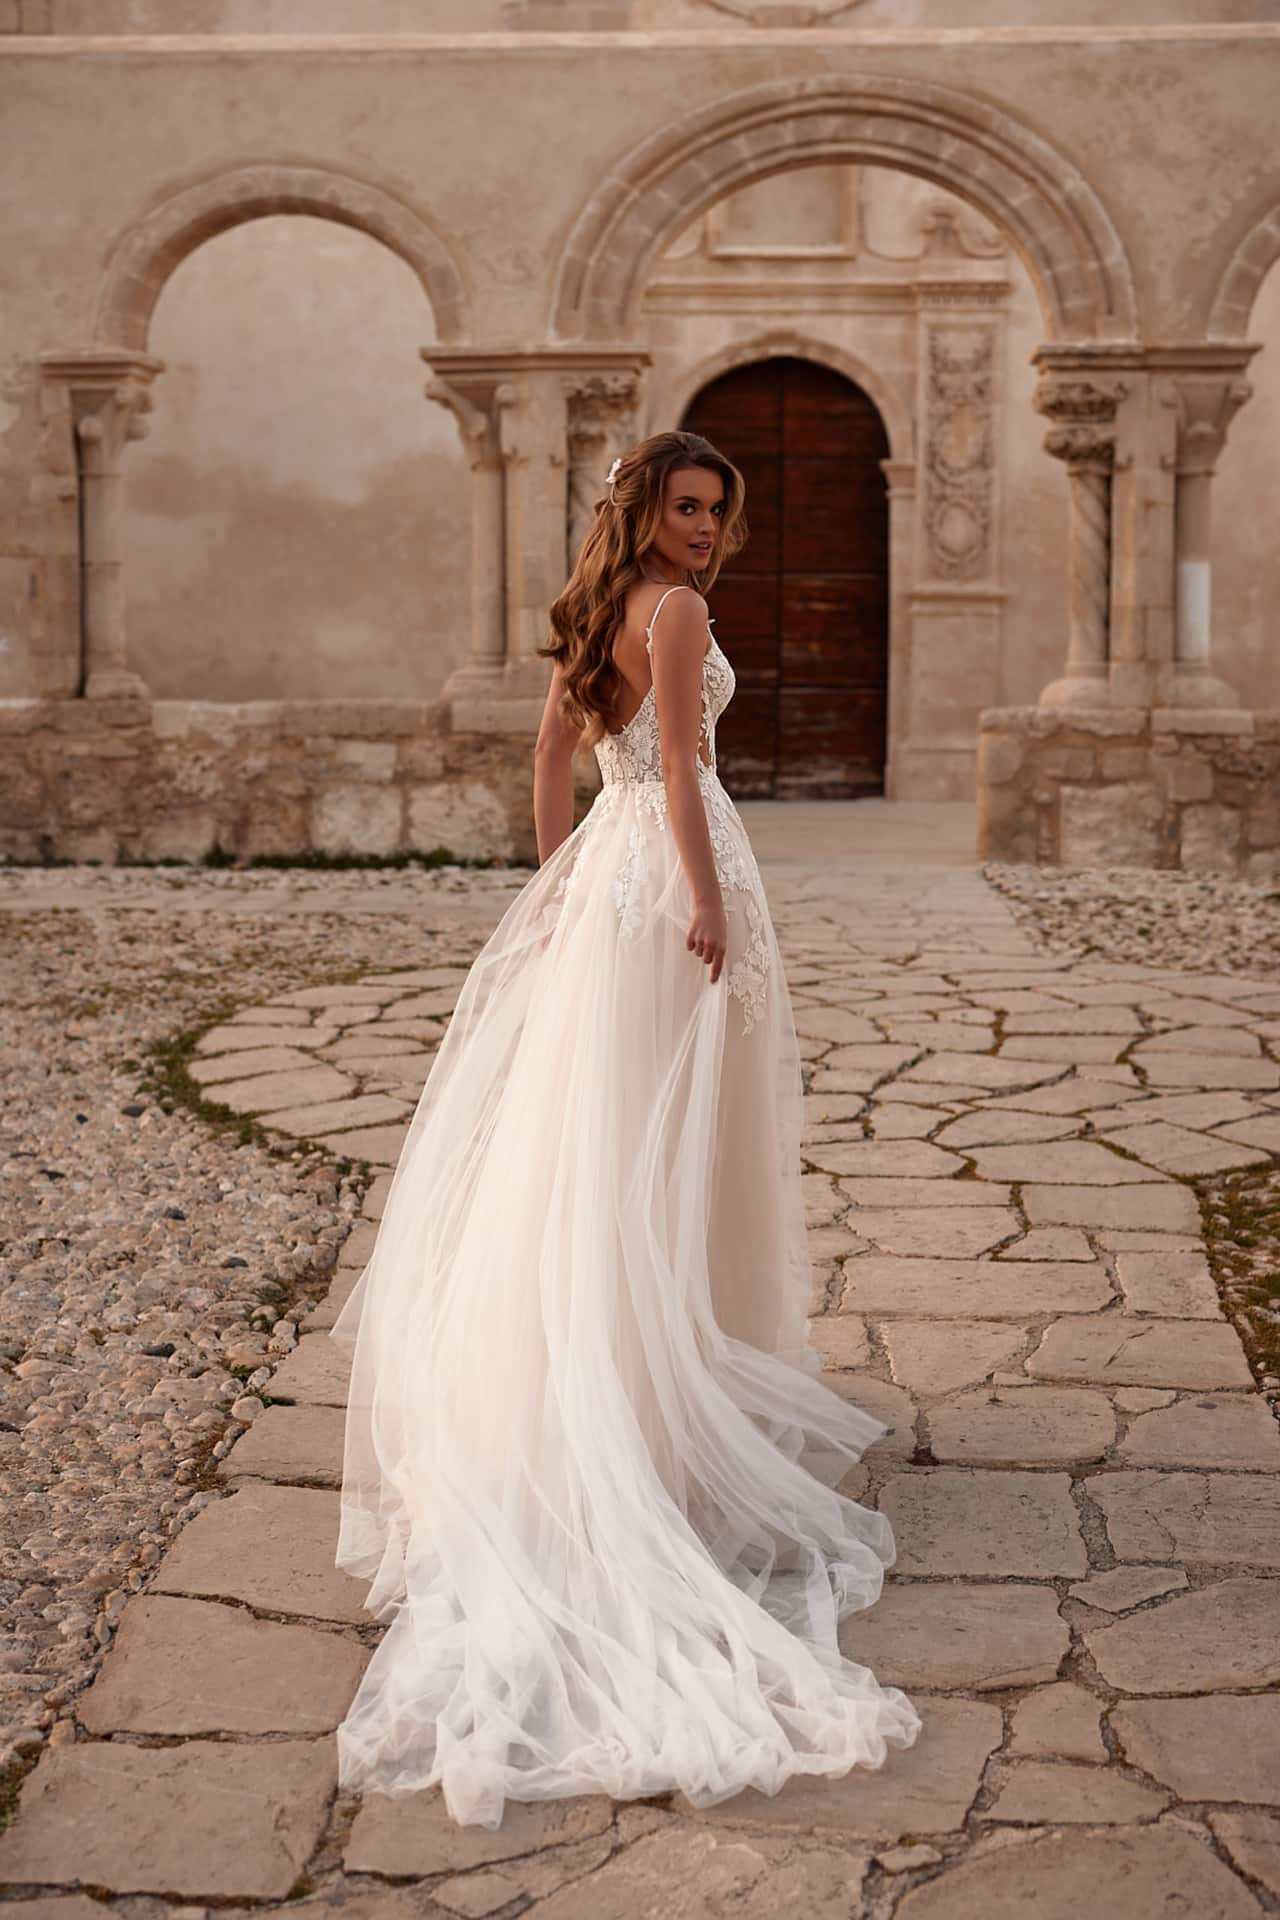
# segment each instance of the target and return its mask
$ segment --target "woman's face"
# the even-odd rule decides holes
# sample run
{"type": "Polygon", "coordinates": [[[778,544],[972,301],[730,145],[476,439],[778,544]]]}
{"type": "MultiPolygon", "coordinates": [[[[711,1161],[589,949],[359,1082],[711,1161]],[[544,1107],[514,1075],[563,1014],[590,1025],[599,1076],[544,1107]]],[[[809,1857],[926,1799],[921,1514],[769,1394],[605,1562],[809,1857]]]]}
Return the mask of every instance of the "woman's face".
{"type": "Polygon", "coordinates": [[[700,573],[706,568],[718,544],[725,505],[725,490],[722,476],[713,469],[690,466],[673,469],[666,478],[662,516],[652,545],[656,553],[675,571],[700,573]]]}

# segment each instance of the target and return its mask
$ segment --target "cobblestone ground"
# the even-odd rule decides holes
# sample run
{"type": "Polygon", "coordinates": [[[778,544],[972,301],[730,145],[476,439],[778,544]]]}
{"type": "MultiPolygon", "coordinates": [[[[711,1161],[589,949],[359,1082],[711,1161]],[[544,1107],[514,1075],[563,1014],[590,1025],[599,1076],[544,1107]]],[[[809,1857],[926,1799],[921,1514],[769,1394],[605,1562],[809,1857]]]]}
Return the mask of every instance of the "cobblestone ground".
{"type": "Polygon", "coordinates": [[[912,1694],[925,1723],[919,1742],[883,1768],[692,1811],[678,1799],[511,1809],[498,1833],[453,1828],[435,1795],[360,1803],[336,1795],[333,1735],[374,1639],[356,1584],[332,1569],[344,1382],[325,1330],[367,1256],[399,1145],[468,961],[524,876],[0,875],[19,984],[6,1011],[18,1086],[3,1143],[9,1181],[3,1600],[14,1632],[0,1687],[24,1781],[0,1849],[0,1893],[14,1920],[338,1909],[354,1914],[768,1920],[788,1909],[817,1920],[1077,1920],[1084,1902],[1124,1918],[1280,1912],[1280,1445],[1271,1365],[1279,1281],[1266,1281],[1280,1135],[1280,975],[1270,954],[1191,952],[1172,912],[1145,965],[1107,951],[1117,920],[1104,883],[1045,938],[1033,884],[1000,874],[1001,888],[917,840],[895,855],[891,816],[867,858],[831,860],[794,811],[744,809],[762,854],[806,1056],[814,1331],[836,1386],[893,1423],[849,1485],[892,1517],[900,1556],[877,1607],[845,1623],[845,1649],[912,1694]],[[182,1029],[163,1082],[124,1064],[182,1029]],[[1248,1191],[1248,1272],[1229,1257],[1248,1191]],[[188,1111],[190,1085],[219,1107],[188,1111]]]}

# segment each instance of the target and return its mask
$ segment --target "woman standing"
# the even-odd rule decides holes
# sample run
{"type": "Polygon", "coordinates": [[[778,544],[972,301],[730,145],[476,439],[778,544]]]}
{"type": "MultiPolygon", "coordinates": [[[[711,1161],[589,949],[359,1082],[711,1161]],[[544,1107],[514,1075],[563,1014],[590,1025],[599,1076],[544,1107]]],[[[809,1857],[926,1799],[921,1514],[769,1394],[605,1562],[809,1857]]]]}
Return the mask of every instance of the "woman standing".
{"type": "Polygon", "coordinates": [[[652,435],[615,462],[570,582],[551,610],[553,675],[534,756],[539,865],[474,962],[409,1128],[369,1262],[332,1332],[353,1350],[337,1565],[372,1583],[366,1606],[389,1623],[338,1736],[342,1785],[397,1794],[438,1783],[456,1821],[498,1826],[505,1802],[598,1791],[623,1799],[679,1789],[701,1807],[751,1786],[772,1794],[794,1773],[838,1775],[913,1742],[920,1722],[906,1697],[839,1652],[838,1620],[875,1602],[895,1550],[888,1521],[839,1492],[837,1482],[886,1427],[824,1386],[806,1322],[811,1280],[800,1191],[801,1073],[789,997],[761,879],[740,818],[716,775],[715,724],[734,691],[733,669],[711,633],[702,593],[744,538],[742,475],[697,434],[652,435]],[[604,784],[581,824],[572,828],[572,755],[593,747],[604,784]]]}

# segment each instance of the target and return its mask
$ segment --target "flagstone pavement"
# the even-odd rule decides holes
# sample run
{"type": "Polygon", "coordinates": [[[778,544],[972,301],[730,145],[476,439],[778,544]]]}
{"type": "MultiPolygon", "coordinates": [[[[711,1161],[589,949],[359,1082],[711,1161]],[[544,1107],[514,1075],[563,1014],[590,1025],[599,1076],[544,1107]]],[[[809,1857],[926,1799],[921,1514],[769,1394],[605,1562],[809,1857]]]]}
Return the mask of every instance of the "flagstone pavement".
{"type": "MultiPolygon", "coordinates": [[[[78,1701],[76,1738],[41,1755],[0,1844],[2,1920],[290,1911],[601,1920],[891,1916],[898,1920],[1078,1920],[1079,1912],[1231,1920],[1280,1911],[1280,1429],[1209,1274],[1195,1182],[1280,1159],[1280,982],[1068,959],[1045,951],[963,857],[921,839],[841,860],[793,814],[746,808],[783,945],[807,1070],[806,1178],[814,1272],[813,1333],[836,1387],[892,1424],[846,1485],[892,1518],[899,1556],[878,1605],[841,1629],[845,1651],[912,1695],[924,1719],[917,1745],[882,1768],[691,1810],[676,1796],[638,1805],[593,1798],[509,1810],[498,1832],[454,1827],[435,1793],[394,1800],[337,1795],[334,1734],[376,1638],[358,1584],[333,1568],[344,1393],[339,1351],[325,1332],[369,1254],[397,1152],[463,976],[462,961],[288,992],[244,1009],[200,1039],[194,1072],[210,1095],[284,1133],[381,1166],[328,1297],[263,1392],[236,1403],[247,1424],[224,1462],[223,1488],[182,1532],[123,1618],[97,1680],[78,1701]]],[[[506,902],[489,890],[474,907],[473,950],[506,902]]]]}

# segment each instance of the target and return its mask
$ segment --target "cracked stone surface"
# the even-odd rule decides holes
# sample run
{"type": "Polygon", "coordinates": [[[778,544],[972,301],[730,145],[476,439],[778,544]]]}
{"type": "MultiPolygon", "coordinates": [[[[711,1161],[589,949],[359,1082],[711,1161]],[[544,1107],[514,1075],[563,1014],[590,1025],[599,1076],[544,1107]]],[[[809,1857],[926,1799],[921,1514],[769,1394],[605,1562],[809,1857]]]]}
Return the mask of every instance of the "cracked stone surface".
{"type": "MultiPolygon", "coordinates": [[[[925,1725],[916,1747],[839,1779],[796,1778],[774,1798],[751,1792],[711,1809],[590,1799],[509,1808],[498,1832],[454,1826],[438,1793],[356,1802],[335,1797],[332,1730],[378,1637],[357,1584],[332,1567],[346,1379],[327,1329],[373,1251],[392,1166],[468,963],[525,877],[518,872],[263,874],[0,873],[0,900],[31,915],[33,954],[49,953],[43,912],[94,907],[91,991],[115,968],[126,986],[79,1056],[136,1053],[143,1008],[154,1035],[199,1028],[190,1078],[308,1166],[343,1151],[369,1157],[340,1230],[316,1217],[325,1280],[276,1320],[244,1310],[211,1350],[182,1344],[180,1303],[155,1333],[129,1298],[94,1353],[57,1345],[75,1290],[39,1295],[60,1252],[49,1184],[33,1195],[21,1282],[41,1301],[1,1382],[19,1439],[0,1429],[0,1529],[25,1556],[9,1664],[0,1660],[0,1747],[30,1767],[0,1858],[14,1920],[194,1919],[206,1902],[282,1904],[296,1885],[355,1920],[536,1911],[563,1920],[796,1912],[846,1920],[875,1890],[878,1920],[1079,1920],[1081,1905],[1154,1914],[1258,1915],[1260,1887],[1280,1899],[1277,1696],[1280,1446],[1272,1389],[1259,1389],[1201,1240],[1200,1193],[1280,1161],[1280,982],[1181,964],[1105,959],[1108,922],[1085,953],[1054,949],[957,855],[825,860],[789,835],[795,810],[748,808],[787,965],[806,1070],[805,1194],[815,1272],[813,1336],[835,1389],[893,1424],[845,1487],[892,1518],[899,1552],[878,1605],[841,1623],[843,1650],[913,1696],[925,1725]],[[67,1378],[90,1363],[129,1368],[159,1335],[178,1342],[176,1379],[160,1354],[100,1417],[156,1446],[173,1430],[217,1444],[153,1531],[130,1586],[68,1556],[112,1508],[94,1499],[132,1454],[77,1481],[56,1449],[79,1415],[67,1378]],[[206,1015],[168,969],[186,951],[202,956],[206,1015]],[[21,1503],[66,1486],[65,1522],[21,1503]],[[141,992],[137,946],[102,930],[150,927],[141,992]]],[[[161,1169],[194,1282],[235,1248],[208,1195],[169,1155],[161,1169]]],[[[206,1122],[179,1110],[163,1125],[201,1139],[206,1122]]],[[[270,1196],[271,1163],[253,1161],[255,1187],[270,1196]]]]}

